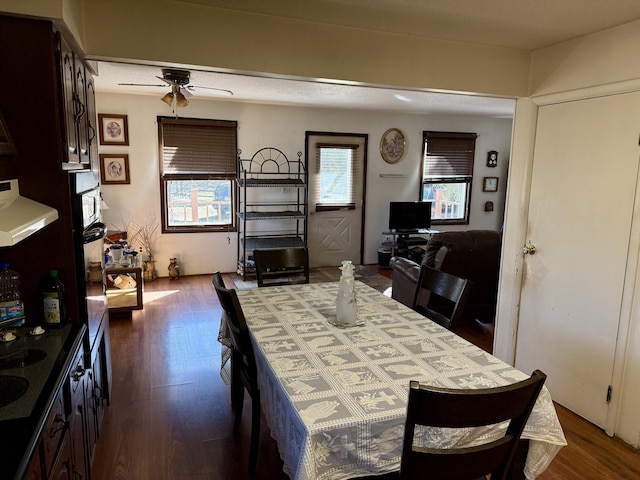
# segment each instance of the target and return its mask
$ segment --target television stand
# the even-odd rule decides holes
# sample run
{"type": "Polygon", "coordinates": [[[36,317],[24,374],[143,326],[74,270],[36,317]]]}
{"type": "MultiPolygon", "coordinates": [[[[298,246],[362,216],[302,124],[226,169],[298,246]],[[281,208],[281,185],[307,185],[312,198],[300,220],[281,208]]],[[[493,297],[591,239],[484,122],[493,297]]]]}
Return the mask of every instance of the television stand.
{"type": "Polygon", "coordinates": [[[408,246],[423,245],[428,243],[428,239],[418,236],[412,236],[401,234],[397,240],[397,246],[403,246],[407,247],[408,246]]]}
{"type": "Polygon", "coordinates": [[[391,257],[396,256],[408,257],[410,254],[410,248],[416,246],[425,245],[428,243],[428,239],[432,234],[439,233],[439,230],[425,229],[419,229],[421,230],[404,231],[392,230],[384,231],[381,233],[387,237],[381,246],[390,247],[391,249],[391,257]],[[388,241],[388,236],[391,236],[391,240],[388,241]],[[423,235],[427,235],[426,239],[423,235]]]}

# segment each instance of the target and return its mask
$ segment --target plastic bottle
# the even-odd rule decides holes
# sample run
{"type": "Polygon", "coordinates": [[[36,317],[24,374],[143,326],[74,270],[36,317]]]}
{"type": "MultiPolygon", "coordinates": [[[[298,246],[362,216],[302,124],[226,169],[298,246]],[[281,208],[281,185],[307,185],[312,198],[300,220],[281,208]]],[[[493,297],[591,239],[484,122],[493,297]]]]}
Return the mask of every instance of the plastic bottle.
{"type": "Polygon", "coordinates": [[[4,321],[16,318],[16,322],[9,324],[12,326],[24,325],[24,307],[21,299],[20,290],[20,275],[15,271],[9,269],[9,263],[0,263],[0,321],[4,321]]]}
{"type": "Polygon", "coordinates": [[[357,314],[355,288],[354,267],[351,261],[345,260],[340,268],[342,274],[339,281],[339,285],[336,303],[336,312],[337,318],[335,323],[339,326],[348,326],[357,325],[357,314]]]}
{"type": "Polygon", "coordinates": [[[64,286],[58,277],[58,270],[49,270],[49,276],[45,281],[42,291],[43,306],[44,312],[44,320],[45,324],[51,327],[60,327],[67,321],[64,299],[64,286]]]}

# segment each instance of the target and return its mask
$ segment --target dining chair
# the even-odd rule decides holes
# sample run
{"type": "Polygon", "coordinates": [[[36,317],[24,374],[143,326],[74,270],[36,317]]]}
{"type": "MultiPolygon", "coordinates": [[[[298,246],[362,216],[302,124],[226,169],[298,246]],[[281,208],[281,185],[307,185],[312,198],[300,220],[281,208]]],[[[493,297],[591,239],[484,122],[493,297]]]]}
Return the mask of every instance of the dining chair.
{"type": "Polygon", "coordinates": [[[447,480],[464,480],[483,479],[490,474],[492,480],[501,480],[507,478],[524,427],[546,379],[546,374],[536,369],[528,379],[506,386],[478,389],[452,389],[428,386],[412,380],[410,384],[400,470],[400,480],[428,479],[447,480]],[[473,428],[502,423],[508,422],[504,436],[476,446],[428,447],[417,446],[414,437],[417,432],[420,439],[430,435],[434,428],[473,428]]]}
{"type": "Polygon", "coordinates": [[[454,332],[460,322],[472,285],[471,281],[427,266],[422,264],[412,304],[413,309],[446,328],[454,332]],[[423,298],[428,293],[428,299],[423,298]]]}
{"type": "Polygon", "coordinates": [[[257,281],[258,287],[283,285],[309,283],[309,256],[307,247],[296,247],[293,248],[254,250],[254,257],[257,281]]]}
{"type": "Polygon", "coordinates": [[[235,409],[235,413],[233,431],[235,436],[239,433],[244,400],[244,390],[246,389],[251,398],[252,413],[250,446],[248,467],[250,472],[255,472],[259,443],[261,418],[260,393],[257,382],[257,369],[252,345],[247,324],[235,290],[226,288],[220,271],[213,274],[212,282],[223,310],[232,347],[231,362],[231,391],[232,405],[235,409]]]}

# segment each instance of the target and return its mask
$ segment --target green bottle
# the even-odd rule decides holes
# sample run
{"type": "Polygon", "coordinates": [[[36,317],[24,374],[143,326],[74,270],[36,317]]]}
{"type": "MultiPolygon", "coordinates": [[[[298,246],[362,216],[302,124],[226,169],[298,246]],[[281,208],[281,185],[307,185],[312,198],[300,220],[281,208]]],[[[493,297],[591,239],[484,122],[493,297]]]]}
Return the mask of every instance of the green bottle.
{"type": "Polygon", "coordinates": [[[49,276],[45,281],[42,291],[42,295],[44,315],[44,321],[47,326],[52,327],[60,327],[67,321],[65,304],[64,303],[64,286],[58,276],[58,270],[49,270],[49,276]]]}

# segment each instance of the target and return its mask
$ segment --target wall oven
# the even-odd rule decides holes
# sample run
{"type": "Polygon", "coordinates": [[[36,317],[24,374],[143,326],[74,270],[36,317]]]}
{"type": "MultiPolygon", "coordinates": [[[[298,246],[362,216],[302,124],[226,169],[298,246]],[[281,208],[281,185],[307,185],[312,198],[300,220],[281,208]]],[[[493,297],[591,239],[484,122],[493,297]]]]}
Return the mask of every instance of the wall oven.
{"type": "Polygon", "coordinates": [[[104,239],[107,229],[102,221],[100,187],[93,172],[79,172],[71,175],[75,178],[71,183],[74,190],[72,194],[72,206],[74,230],[74,249],[76,253],[78,296],[80,302],[79,309],[82,320],[86,321],[90,351],[94,351],[94,344],[103,321],[106,321],[107,306],[106,287],[104,267],[104,239]],[[101,273],[99,281],[95,279],[95,271],[89,278],[90,263],[94,266],[99,264],[101,273]]]}

